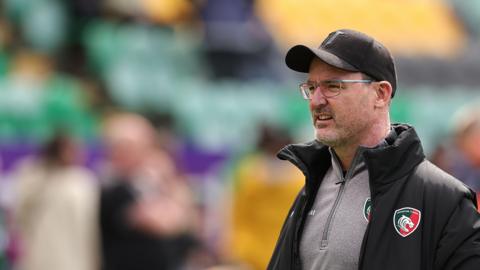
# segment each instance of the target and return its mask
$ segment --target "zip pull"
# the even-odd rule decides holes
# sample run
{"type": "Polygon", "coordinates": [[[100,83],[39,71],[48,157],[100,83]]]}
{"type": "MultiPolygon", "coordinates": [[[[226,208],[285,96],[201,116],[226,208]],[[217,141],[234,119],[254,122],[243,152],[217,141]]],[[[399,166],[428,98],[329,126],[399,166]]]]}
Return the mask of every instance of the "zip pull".
{"type": "Polygon", "coordinates": [[[341,179],[341,180],[335,183],[336,185],[341,184],[345,184],[346,182],[346,180],[345,179],[341,179]]]}

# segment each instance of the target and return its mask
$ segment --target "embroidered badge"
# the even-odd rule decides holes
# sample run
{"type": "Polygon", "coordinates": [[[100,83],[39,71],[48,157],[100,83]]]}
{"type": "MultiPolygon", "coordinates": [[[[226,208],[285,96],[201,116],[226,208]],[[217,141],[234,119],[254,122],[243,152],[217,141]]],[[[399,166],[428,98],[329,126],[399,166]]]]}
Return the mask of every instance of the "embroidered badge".
{"type": "Polygon", "coordinates": [[[415,208],[407,207],[399,209],[394,212],[393,219],[394,227],[398,234],[403,237],[407,237],[415,231],[420,223],[421,219],[421,212],[415,208]]]}
{"type": "Polygon", "coordinates": [[[372,202],[371,204],[371,199],[369,196],[365,201],[364,205],[363,210],[364,217],[367,222],[369,222],[371,218],[371,208],[372,202]]]}

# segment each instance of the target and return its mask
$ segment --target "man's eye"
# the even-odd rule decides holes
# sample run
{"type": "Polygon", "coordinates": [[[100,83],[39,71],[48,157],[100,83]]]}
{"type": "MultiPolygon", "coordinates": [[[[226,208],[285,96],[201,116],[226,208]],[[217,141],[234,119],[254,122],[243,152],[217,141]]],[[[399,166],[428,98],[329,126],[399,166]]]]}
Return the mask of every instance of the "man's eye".
{"type": "Polygon", "coordinates": [[[327,88],[330,89],[340,89],[341,87],[340,88],[340,83],[331,82],[327,84],[327,88]]]}

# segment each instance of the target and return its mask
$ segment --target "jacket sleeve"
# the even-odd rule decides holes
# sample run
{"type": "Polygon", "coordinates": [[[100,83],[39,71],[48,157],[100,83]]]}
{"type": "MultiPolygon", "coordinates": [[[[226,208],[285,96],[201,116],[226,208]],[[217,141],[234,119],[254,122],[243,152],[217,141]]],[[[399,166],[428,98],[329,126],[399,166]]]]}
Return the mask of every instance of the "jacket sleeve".
{"type": "Polygon", "coordinates": [[[276,245],[266,270],[291,269],[291,257],[293,241],[293,236],[295,229],[294,225],[298,219],[294,218],[300,214],[298,212],[295,217],[291,218],[294,213],[296,208],[303,203],[303,197],[305,186],[300,191],[295,200],[286,217],[278,238],[276,245]]]}
{"type": "Polygon", "coordinates": [[[480,215],[476,208],[475,198],[471,193],[462,199],[457,206],[450,217],[443,231],[442,237],[439,242],[435,260],[435,269],[450,270],[470,270],[479,269],[480,265],[480,215]]]}

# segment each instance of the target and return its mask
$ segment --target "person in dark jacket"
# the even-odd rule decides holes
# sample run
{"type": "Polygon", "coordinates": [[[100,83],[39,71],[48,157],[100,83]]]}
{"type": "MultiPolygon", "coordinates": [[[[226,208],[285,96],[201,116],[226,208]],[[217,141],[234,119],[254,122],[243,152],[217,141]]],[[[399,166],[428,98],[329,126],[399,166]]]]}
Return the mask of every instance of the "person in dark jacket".
{"type": "Polygon", "coordinates": [[[133,113],[116,113],[106,118],[103,132],[110,171],[103,177],[108,180],[102,189],[100,199],[100,209],[99,213],[102,248],[102,270],[175,270],[187,268],[190,253],[197,250],[197,239],[195,235],[196,225],[196,214],[189,189],[182,181],[170,156],[156,144],[156,131],[148,120],[141,116],[133,113]]]}
{"type": "Polygon", "coordinates": [[[389,107],[397,87],[397,80],[393,58],[387,48],[366,34],[346,28],[331,33],[317,49],[301,45],[293,46],[286,55],[286,66],[296,71],[308,73],[308,80],[300,85],[301,94],[308,101],[315,131],[315,140],[306,144],[288,145],[279,152],[278,157],[293,163],[304,173],[306,181],[287,216],[268,267],[269,270],[298,269],[361,269],[370,270],[419,269],[480,269],[480,215],[476,210],[476,198],[472,190],[425,159],[420,141],[413,127],[405,124],[390,124],[389,107]]]}

